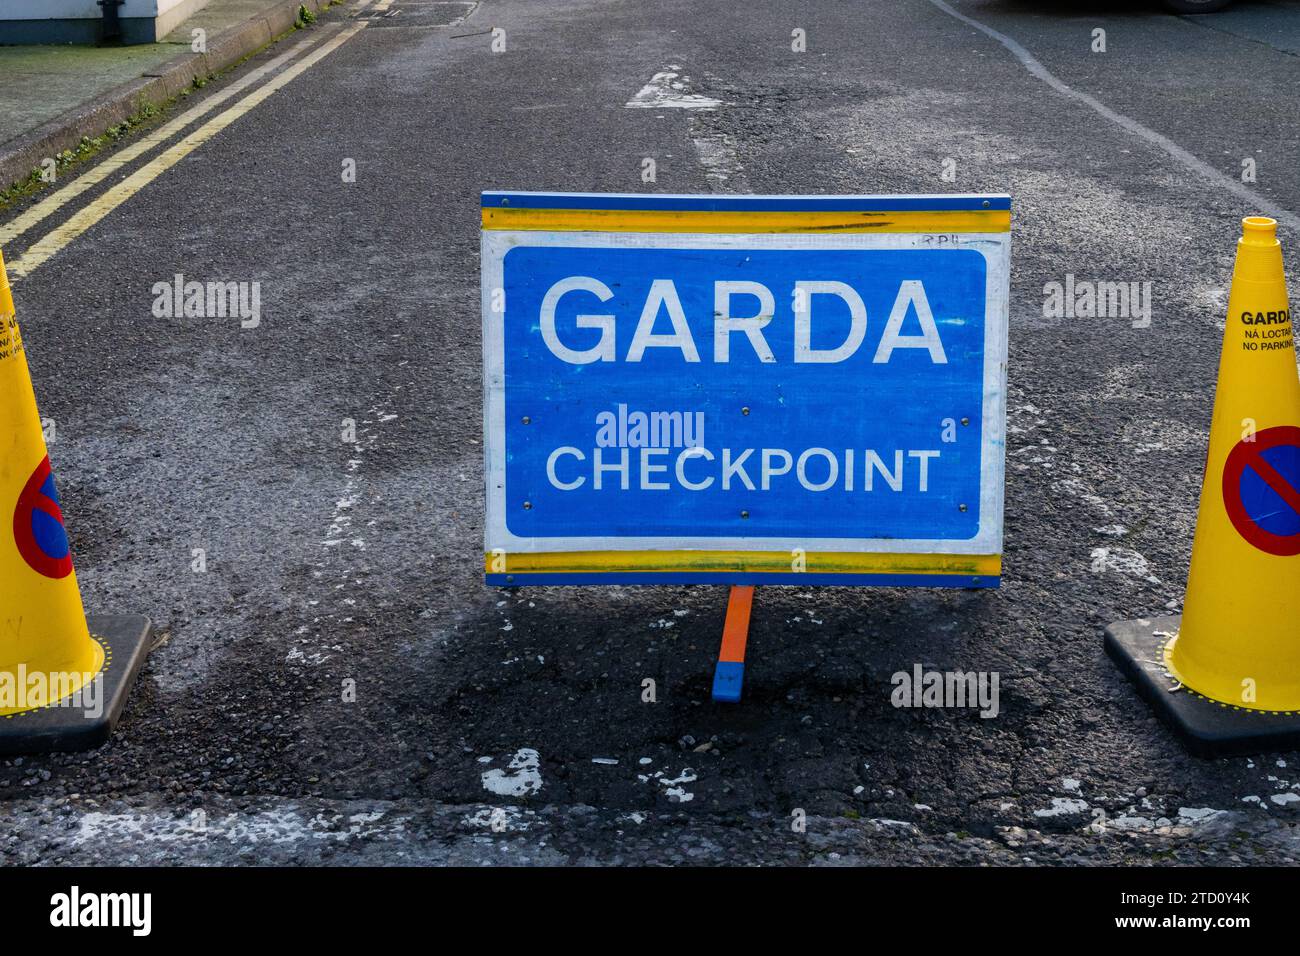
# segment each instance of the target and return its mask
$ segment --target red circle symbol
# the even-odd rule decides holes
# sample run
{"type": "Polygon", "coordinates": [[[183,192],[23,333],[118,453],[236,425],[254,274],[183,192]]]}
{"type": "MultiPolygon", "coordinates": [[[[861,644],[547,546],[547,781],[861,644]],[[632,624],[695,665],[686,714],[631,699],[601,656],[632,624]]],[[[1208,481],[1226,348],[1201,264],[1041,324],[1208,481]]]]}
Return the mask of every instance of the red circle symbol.
{"type": "Polygon", "coordinates": [[[1235,529],[1251,545],[1269,554],[1286,557],[1300,555],[1300,426],[1278,426],[1257,432],[1253,441],[1242,440],[1231,451],[1224,465],[1222,488],[1226,511],[1235,529]]]}
{"type": "Polygon", "coordinates": [[[58,579],[67,576],[73,569],[72,560],[48,457],[47,455],[37,467],[18,497],[13,520],[14,537],[19,553],[34,570],[47,577],[58,579]]]}

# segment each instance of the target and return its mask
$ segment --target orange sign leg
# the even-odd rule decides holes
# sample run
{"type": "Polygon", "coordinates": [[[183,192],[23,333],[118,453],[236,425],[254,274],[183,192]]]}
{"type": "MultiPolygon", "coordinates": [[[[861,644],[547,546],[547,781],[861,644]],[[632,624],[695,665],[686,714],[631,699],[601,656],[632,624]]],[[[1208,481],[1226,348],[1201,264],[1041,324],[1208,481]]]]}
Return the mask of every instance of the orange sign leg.
{"type": "Polygon", "coordinates": [[[744,662],[754,589],[754,585],[731,587],[721,646],[715,672],[712,695],[714,701],[739,703],[743,686],[744,662]]]}

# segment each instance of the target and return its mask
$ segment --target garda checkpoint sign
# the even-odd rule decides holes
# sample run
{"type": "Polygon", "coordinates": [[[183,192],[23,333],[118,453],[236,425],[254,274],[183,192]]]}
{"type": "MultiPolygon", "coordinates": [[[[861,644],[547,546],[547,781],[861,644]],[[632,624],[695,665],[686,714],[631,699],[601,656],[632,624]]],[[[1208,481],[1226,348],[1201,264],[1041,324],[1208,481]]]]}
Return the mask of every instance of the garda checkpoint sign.
{"type": "Polygon", "coordinates": [[[1001,580],[1010,208],[1007,195],[891,196],[689,196],[487,192],[482,195],[482,305],[485,389],[486,581],[492,585],[632,583],[843,584],[991,587],[1001,580]]]}

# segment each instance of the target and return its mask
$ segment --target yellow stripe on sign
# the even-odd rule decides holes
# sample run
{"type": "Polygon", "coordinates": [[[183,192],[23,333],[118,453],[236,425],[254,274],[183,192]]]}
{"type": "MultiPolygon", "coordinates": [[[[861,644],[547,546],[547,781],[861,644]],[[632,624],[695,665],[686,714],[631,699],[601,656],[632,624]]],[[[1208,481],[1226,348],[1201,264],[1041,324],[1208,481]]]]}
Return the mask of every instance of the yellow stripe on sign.
{"type": "Polygon", "coordinates": [[[482,228],[490,230],[575,231],[712,234],[717,233],[747,234],[772,233],[809,234],[866,233],[994,233],[1010,231],[1010,210],[881,211],[714,211],[538,209],[490,207],[482,209],[482,228]]]}
{"type": "Polygon", "coordinates": [[[336,36],[228,109],[214,117],[121,182],[108,190],[31,246],[21,258],[9,265],[10,279],[28,276],[73,241],[179,161],[223,130],[340,46],[366,26],[364,21],[343,28],[336,36]]]}
{"type": "MultiPolygon", "coordinates": [[[[714,571],[793,572],[794,557],[790,552],[744,551],[584,551],[574,552],[485,554],[485,571],[489,573],[654,571],[659,572],[714,571]]],[[[804,556],[803,573],[924,574],[997,576],[1001,573],[1001,555],[982,555],[808,552],[804,556]]]]}
{"type": "Polygon", "coordinates": [[[227,88],[212,95],[197,105],[110,156],[75,178],[7,224],[0,226],[0,248],[4,247],[33,226],[51,215],[70,201],[124,168],[145,153],[158,146],[189,125],[221,104],[277,70],[290,60],[326,39],[328,34],[297,45],[256,70],[240,78],[227,88]]]}

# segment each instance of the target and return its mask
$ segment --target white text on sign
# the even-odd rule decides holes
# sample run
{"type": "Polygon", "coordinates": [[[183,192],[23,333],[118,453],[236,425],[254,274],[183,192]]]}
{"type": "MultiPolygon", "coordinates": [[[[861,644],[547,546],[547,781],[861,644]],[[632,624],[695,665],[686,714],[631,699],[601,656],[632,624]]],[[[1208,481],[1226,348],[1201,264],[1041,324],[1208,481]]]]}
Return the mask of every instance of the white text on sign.
{"type": "MultiPolygon", "coordinates": [[[[796,281],[790,292],[794,320],[793,361],[797,363],[840,363],[854,356],[866,338],[868,313],[860,295],[848,284],[836,281],[796,281]],[[851,321],[845,340],[833,348],[812,348],[814,296],[835,296],[848,306],[851,321]]],[[[750,280],[718,281],[714,283],[713,362],[729,363],[733,336],[739,333],[762,363],[778,361],[762,331],[776,316],[775,294],[764,284],[750,280]],[[757,298],[759,308],[751,315],[734,315],[732,299],[739,296],[757,298]]],[[[553,284],[543,298],[540,311],[541,333],[548,348],[559,360],[575,365],[617,361],[617,316],[613,314],[577,314],[573,322],[577,328],[600,330],[599,341],[587,349],[574,348],[561,341],[555,316],[561,299],[569,294],[586,293],[605,303],[615,296],[611,289],[597,278],[572,275],[553,284]]],[[[686,363],[698,363],[702,359],[673,280],[660,278],[652,282],[624,359],[628,363],[640,362],[649,348],[677,349],[686,363]],[[666,312],[672,332],[653,331],[661,312],[666,312]]],[[[878,364],[888,363],[896,349],[924,349],[933,364],[947,364],[947,357],[922,282],[915,280],[902,281],[871,362],[878,364]],[[914,310],[922,333],[903,335],[902,328],[910,310],[914,310]]]]}

